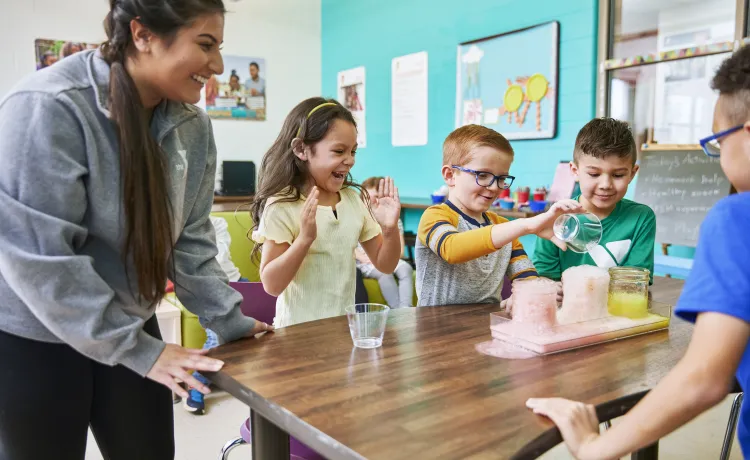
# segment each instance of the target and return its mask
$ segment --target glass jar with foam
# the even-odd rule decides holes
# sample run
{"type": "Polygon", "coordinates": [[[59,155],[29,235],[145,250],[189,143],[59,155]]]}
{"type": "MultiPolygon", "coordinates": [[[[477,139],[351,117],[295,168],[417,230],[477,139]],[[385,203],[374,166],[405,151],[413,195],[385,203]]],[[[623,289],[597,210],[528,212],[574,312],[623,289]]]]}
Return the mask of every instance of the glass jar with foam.
{"type": "Polygon", "coordinates": [[[562,273],[563,293],[563,301],[562,306],[557,315],[558,323],[563,324],[569,324],[602,318],[607,316],[608,295],[610,276],[607,269],[594,266],[583,265],[569,268],[562,273]]]}
{"type": "Polygon", "coordinates": [[[539,332],[553,328],[556,324],[557,298],[557,286],[555,282],[542,278],[516,280],[512,284],[513,305],[512,310],[512,321],[520,327],[527,328],[534,331],[539,332]]]}

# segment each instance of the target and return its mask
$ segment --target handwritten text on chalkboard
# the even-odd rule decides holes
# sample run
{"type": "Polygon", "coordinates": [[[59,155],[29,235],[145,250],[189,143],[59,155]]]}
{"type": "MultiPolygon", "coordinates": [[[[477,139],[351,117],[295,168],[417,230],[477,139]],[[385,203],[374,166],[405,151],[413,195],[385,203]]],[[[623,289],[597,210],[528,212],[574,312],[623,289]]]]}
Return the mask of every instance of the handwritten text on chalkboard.
{"type": "Polygon", "coordinates": [[[729,193],[730,183],[722,171],[718,159],[708,157],[700,150],[653,150],[642,151],[641,167],[636,187],[635,200],[648,205],[655,211],[657,218],[657,242],[696,246],[700,225],[706,214],[717,201],[729,193]]]}

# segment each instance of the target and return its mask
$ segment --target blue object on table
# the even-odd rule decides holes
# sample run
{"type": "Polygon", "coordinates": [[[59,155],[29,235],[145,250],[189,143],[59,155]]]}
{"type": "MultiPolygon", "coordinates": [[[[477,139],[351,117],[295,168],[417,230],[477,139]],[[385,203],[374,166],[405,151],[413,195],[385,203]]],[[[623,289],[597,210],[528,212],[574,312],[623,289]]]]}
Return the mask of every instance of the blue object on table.
{"type": "Polygon", "coordinates": [[[680,257],[656,254],[654,256],[654,272],[665,275],[676,276],[676,277],[686,279],[689,275],[693,265],[693,261],[694,260],[680,257]]]}
{"type": "Polygon", "coordinates": [[[513,210],[513,209],[515,205],[514,201],[510,200],[498,200],[500,208],[504,210],[513,210]]]}
{"type": "Polygon", "coordinates": [[[445,201],[447,197],[442,195],[436,195],[432,194],[431,196],[432,204],[436,205],[439,204],[443,203],[445,201]]]}
{"type": "Polygon", "coordinates": [[[529,207],[532,212],[540,212],[544,211],[547,206],[547,201],[533,201],[533,200],[529,202],[529,207]]]}

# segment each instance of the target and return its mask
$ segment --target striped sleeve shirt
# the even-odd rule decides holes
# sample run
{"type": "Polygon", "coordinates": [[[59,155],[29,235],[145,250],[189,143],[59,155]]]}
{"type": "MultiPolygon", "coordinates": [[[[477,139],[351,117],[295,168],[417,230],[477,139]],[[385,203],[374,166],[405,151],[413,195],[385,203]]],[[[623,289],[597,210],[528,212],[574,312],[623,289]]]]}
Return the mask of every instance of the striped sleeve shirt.
{"type": "Polygon", "coordinates": [[[491,212],[484,213],[481,222],[469,217],[449,201],[443,204],[427,208],[420,221],[416,246],[417,290],[420,306],[480,303],[495,303],[500,301],[500,294],[505,275],[511,280],[538,276],[520,241],[516,240],[498,249],[492,243],[491,233],[493,225],[508,222],[505,218],[491,212]]]}

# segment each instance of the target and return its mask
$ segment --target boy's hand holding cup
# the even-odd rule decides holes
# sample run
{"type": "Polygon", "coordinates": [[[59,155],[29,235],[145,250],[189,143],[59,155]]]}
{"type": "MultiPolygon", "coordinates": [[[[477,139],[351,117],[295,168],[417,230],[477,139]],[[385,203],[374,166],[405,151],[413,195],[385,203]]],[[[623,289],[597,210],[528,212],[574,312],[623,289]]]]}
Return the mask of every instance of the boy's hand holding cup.
{"type": "Polygon", "coordinates": [[[546,212],[528,219],[529,233],[533,233],[542,238],[548,239],[561,249],[566,250],[566,244],[555,236],[553,232],[553,225],[555,221],[560,215],[567,214],[579,214],[587,212],[580,203],[575,200],[569,199],[565,199],[557,202],[546,212]]]}

